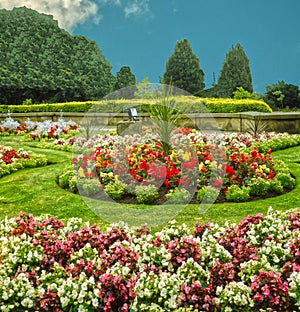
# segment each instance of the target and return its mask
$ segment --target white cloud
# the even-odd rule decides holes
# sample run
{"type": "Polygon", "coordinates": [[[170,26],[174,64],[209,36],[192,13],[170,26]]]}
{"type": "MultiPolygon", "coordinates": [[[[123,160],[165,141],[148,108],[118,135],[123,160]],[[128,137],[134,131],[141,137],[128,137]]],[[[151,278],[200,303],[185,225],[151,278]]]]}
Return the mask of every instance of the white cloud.
{"type": "Polygon", "coordinates": [[[71,32],[77,24],[82,24],[88,20],[92,20],[97,25],[103,17],[100,9],[104,6],[122,8],[125,16],[127,18],[135,16],[143,16],[150,13],[149,6],[149,0],[1,0],[0,5],[0,9],[6,9],[10,10],[16,7],[21,7],[25,6],[39,12],[52,15],[58,22],[59,26],[71,32]]]}
{"type": "Polygon", "coordinates": [[[151,15],[151,12],[149,8],[149,1],[151,0],[135,0],[131,1],[128,1],[124,9],[125,17],[128,18],[134,16],[147,16],[151,15]]]}
{"type": "Polygon", "coordinates": [[[92,18],[96,23],[100,21],[102,15],[98,15],[98,5],[92,0],[1,0],[0,8],[11,9],[15,7],[21,7],[25,6],[29,8],[33,9],[41,13],[50,14],[58,21],[60,27],[70,31],[78,24],[84,23],[88,19],[92,18]]]}

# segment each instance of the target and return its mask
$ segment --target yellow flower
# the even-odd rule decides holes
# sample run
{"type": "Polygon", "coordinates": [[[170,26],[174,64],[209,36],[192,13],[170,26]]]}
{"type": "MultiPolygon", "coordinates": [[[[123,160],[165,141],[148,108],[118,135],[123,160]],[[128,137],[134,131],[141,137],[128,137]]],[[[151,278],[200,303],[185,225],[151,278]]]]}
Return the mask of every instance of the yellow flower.
{"type": "Polygon", "coordinates": [[[79,176],[81,177],[85,177],[84,172],[84,170],[81,166],[78,171],[79,171],[79,176]]]}
{"type": "Polygon", "coordinates": [[[182,157],[184,161],[188,162],[190,159],[190,154],[187,152],[185,152],[182,157]]]}

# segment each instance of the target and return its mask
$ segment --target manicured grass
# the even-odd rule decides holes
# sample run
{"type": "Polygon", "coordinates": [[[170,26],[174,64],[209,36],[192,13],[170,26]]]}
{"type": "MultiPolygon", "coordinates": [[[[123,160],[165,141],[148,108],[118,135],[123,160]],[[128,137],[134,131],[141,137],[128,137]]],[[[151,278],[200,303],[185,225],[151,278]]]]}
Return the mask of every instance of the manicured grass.
{"type": "MultiPolygon", "coordinates": [[[[188,205],[178,210],[178,214],[172,211],[172,207],[164,206],[153,207],[145,206],[133,207],[128,205],[118,206],[114,203],[85,200],[80,195],[75,195],[59,188],[55,181],[56,177],[71,160],[72,153],[42,149],[38,148],[38,142],[22,142],[19,137],[0,137],[0,144],[9,145],[13,147],[22,147],[33,152],[46,155],[50,163],[47,167],[22,170],[0,179],[0,218],[17,216],[20,211],[36,215],[49,214],[62,220],[73,217],[80,217],[85,221],[96,223],[103,228],[108,224],[97,215],[106,216],[102,219],[107,220],[112,216],[112,211],[116,210],[124,221],[132,220],[133,216],[136,222],[154,224],[162,220],[168,220],[169,215],[171,220],[175,218],[180,223],[185,223],[192,227],[197,220],[201,223],[212,222],[221,224],[226,221],[238,222],[249,214],[266,213],[270,205],[273,209],[286,210],[298,207],[300,200],[300,146],[273,153],[273,158],[280,159],[286,162],[296,179],[296,188],[290,192],[273,198],[243,203],[230,203],[214,204],[209,207],[203,207],[199,205],[188,205]],[[91,209],[94,205],[99,214],[95,214],[91,209]],[[204,213],[200,213],[204,208],[208,210],[204,213]]],[[[164,224],[153,227],[159,230],[164,224]]],[[[113,217],[111,221],[115,221],[117,217],[113,217]]]]}
{"type": "Polygon", "coordinates": [[[16,148],[21,146],[28,151],[30,150],[37,153],[46,155],[50,165],[38,168],[21,170],[0,179],[0,217],[2,218],[6,216],[13,217],[19,214],[19,212],[30,213],[34,215],[49,214],[61,219],[66,219],[72,217],[81,217],[85,221],[89,221],[100,225],[104,225],[100,218],[91,211],[84,202],[82,197],[76,195],[59,188],[55,181],[56,177],[71,160],[72,154],[70,153],[51,150],[40,149],[32,145],[38,146],[38,143],[30,143],[30,147],[25,143],[21,142],[20,138],[14,137],[10,139],[5,137],[1,139],[1,144],[9,145],[16,148]]]}

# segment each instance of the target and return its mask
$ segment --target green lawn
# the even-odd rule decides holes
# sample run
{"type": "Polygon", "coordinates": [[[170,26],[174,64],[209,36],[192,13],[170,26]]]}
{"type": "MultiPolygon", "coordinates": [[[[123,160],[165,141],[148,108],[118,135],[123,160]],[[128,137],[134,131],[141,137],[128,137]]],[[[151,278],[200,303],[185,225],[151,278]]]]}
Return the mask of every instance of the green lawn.
{"type": "MultiPolygon", "coordinates": [[[[115,203],[101,202],[97,201],[97,206],[100,211],[97,215],[92,211],[91,207],[95,201],[87,203],[81,196],[72,194],[58,187],[55,181],[56,176],[71,161],[72,153],[42,149],[38,148],[38,143],[22,142],[20,138],[16,137],[0,137],[0,144],[16,147],[22,147],[27,150],[46,155],[50,163],[48,166],[39,168],[21,170],[10,175],[0,178],[0,218],[4,218],[5,216],[14,217],[21,211],[35,215],[46,214],[52,215],[62,220],[72,217],[80,217],[85,221],[89,221],[103,227],[107,224],[98,215],[105,214],[116,209],[123,209],[123,211],[119,211],[125,221],[134,214],[138,220],[142,220],[141,223],[147,223],[151,224],[151,218],[155,218],[159,220],[166,216],[175,217],[176,214],[167,206],[149,209],[149,206],[139,206],[138,209],[129,206],[116,207],[115,203]]],[[[271,205],[273,209],[284,210],[298,207],[300,200],[300,146],[273,153],[273,157],[285,161],[296,178],[296,185],[295,189],[288,193],[274,198],[243,203],[235,203],[213,204],[209,208],[205,213],[201,213],[202,206],[192,204],[182,208],[175,218],[180,223],[185,223],[191,226],[197,221],[202,223],[211,222],[222,223],[227,220],[233,222],[238,222],[249,214],[266,213],[271,205]]],[[[153,230],[161,228],[163,225],[155,226],[153,230]]]]}

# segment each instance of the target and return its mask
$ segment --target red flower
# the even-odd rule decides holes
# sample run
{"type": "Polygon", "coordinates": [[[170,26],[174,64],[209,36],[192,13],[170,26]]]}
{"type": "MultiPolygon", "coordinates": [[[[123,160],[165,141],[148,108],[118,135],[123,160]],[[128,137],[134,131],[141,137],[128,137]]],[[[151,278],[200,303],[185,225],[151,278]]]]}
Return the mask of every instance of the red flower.
{"type": "Polygon", "coordinates": [[[226,172],[228,175],[228,177],[231,177],[234,173],[234,169],[229,165],[227,165],[226,168],[226,172]]]}
{"type": "Polygon", "coordinates": [[[214,186],[217,188],[221,188],[223,184],[222,180],[220,179],[218,179],[214,181],[214,186]]]}
{"type": "Polygon", "coordinates": [[[250,153],[253,158],[256,158],[258,154],[257,150],[255,147],[250,153]]]}
{"type": "Polygon", "coordinates": [[[140,165],[140,169],[143,170],[148,171],[149,167],[147,161],[143,160],[142,160],[140,165]]]}

